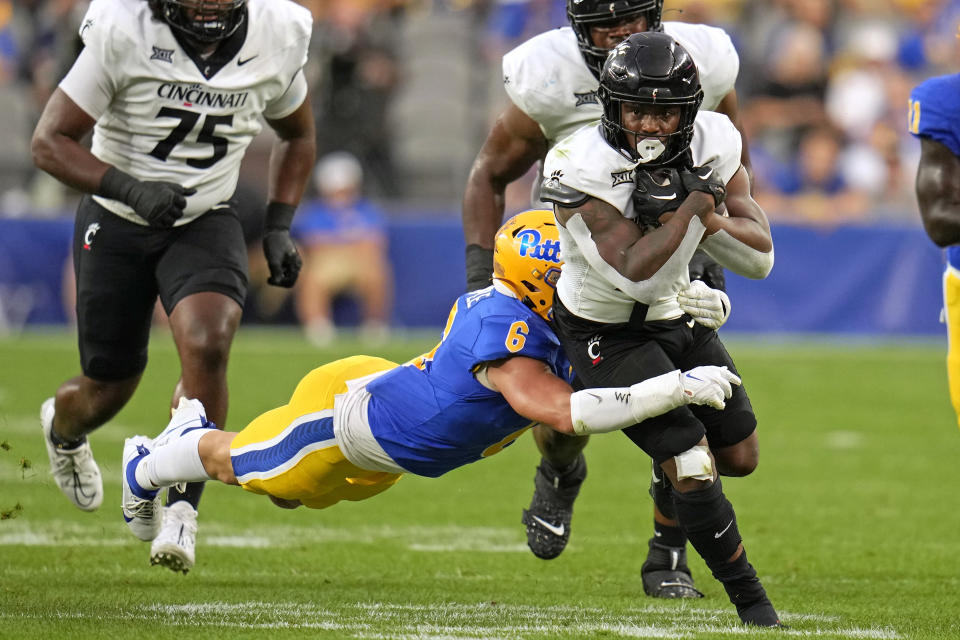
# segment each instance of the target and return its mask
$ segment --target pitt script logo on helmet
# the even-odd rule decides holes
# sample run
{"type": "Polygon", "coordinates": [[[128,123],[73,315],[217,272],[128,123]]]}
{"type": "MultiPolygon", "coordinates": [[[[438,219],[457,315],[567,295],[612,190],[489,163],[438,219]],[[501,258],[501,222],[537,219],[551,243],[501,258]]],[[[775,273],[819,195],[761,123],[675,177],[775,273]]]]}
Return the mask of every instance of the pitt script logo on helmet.
{"type": "Polygon", "coordinates": [[[494,251],[494,278],[512,290],[522,302],[547,321],[552,318],[552,305],[561,265],[559,234],[552,212],[544,210],[530,210],[518,214],[506,222],[497,233],[494,251]]]}

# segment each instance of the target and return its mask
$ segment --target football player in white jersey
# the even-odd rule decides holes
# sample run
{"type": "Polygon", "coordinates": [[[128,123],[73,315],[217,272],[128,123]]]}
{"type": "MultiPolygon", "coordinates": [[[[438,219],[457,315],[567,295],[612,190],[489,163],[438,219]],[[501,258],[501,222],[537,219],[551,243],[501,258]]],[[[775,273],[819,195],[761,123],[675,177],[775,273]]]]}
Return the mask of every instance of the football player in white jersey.
{"type": "MultiPolygon", "coordinates": [[[[569,0],[566,9],[572,25],[537,35],[506,54],[503,60],[503,83],[510,101],[498,118],[475,161],[465,191],[462,213],[465,238],[468,290],[488,286],[491,277],[493,236],[504,214],[504,194],[506,185],[526,173],[555,143],[586,124],[597,121],[603,113],[597,94],[599,73],[609,50],[633,32],[662,31],[674,37],[693,57],[699,69],[704,93],[702,108],[727,114],[736,125],[738,118],[737,96],[734,85],[739,69],[739,58],[728,35],[721,29],[704,25],[661,21],[663,0],[569,0]]],[[[535,436],[542,458],[535,477],[536,492],[523,517],[530,549],[545,560],[561,554],[569,537],[573,502],[586,475],[586,463],[582,451],[588,439],[567,437],[550,430],[536,429],[535,436]]],[[[697,597],[700,592],[682,586],[684,578],[662,556],[645,564],[644,592],[657,597],[697,597]]],[[[666,514],[654,506],[655,542],[678,553],[685,547],[685,538],[677,526],[666,490],[654,472],[651,490],[656,505],[664,505],[666,514]]],[[[699,251],[690,264],[690,275],[716,289],[724,289],[723,269],[699,251]]],[[[743,165],[750,166],[745,144],[740,151],[743,165]]]]}
{"type": "MultiPolygon", "coordinates": [[[[186,396],[202,399],[211,420],[222,426],[227,414],[226,370],[230,346],[239,323],[247,285],[247,256],[240,220],[229,202],[237,185],[240,164],[248,144],[261,129],[260,116],[278,133],[272,153],[263,245],[273,285],[292,287],[301,263],[288,229],[315,160],[315,133],[304,73],[312,24],[310,12],[289,0],[93,0],[79,30],[85,47],[48,102],[34,132],[32,148],[35,165],[85,194],[77,210],[73,245],[81,374],[64,382],[41,409],[41,424],[53,474],[59,487],[78,508],[92,512],[103,499],[101,475],[85,436],[113,417],[131,399],[146,365],[151,314],[158,296],[167,313],[182,367],[170,407],[186,396]],[[92,149],[80,142],[92,130],[92,149]]],[[[186,572],[195,562],[196,510],[203,484],[172,492],[163,514],[164,526],[151,545],[151,562],[186,572]]]]}
{"type": "MultiPolygon", "coordinates": [[[[725,267],[747,277],[764,278],[772,267],[773,247],[766,215],[750,195],[749,180],[740,160],[740,135],[725,115],[698,110],[702,95],[696,67],[690,55],[667,33],[647,32],[632,35],[612,50],[601,72],[599,96],[605,111],[600,123],[586,126],[558,143],[545,158],[542,198],[554,202],[564,264],[558,281],[553,326],[583,388],[633,383],[678,367],[710,364],[737,369],[714,330],[696,321],[686,310],[699,302],[699,292],[691,287],[686,264],[699,246],[725,267]]],[[[732,506],[723,493],[718,474],[740,476],[751,474],[758,461],[756,418],[745,390],[738,386],[723,410],[677,409],[623,430],[648,455],[673,488],[671,502],[680,528],[726,590],[744,624],[779,627],[779,619],[745,553],[732,506]]],[[[653,539],[647,563],[663,560],[682,589],[693,590],[683,550],[672,549],[653,539]]],[[[729,302],[721,296],[721,305],[729,312],[729,302]]]]}

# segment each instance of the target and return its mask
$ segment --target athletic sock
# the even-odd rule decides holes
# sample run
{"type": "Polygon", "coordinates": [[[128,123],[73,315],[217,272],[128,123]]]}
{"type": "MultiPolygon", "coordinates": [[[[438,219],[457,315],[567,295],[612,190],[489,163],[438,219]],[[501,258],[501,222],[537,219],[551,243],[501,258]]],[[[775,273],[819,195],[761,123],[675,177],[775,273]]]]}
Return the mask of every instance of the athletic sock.
{"type": "Polygon", "coordinates": [[[187,501],[196,511],[205,486],[205,482],[192,482],[185,485],[178,485],[177,487],[171,487],[167,496],[167,502],[168,506],[180,501],[187,501]],[[178,490],[180,486],[183,486],[183,491],[178,490]]]}
{"type": "Polygon", "coordinates": [[[68,440],[61,437],[57,434],[55,430],[51,428],[50,433],[50,441],[60,450],[72,450],[84,444],[87,440],[86,436],[82,436],[78,439],[72,440],[68,440]]]}
{"type": "Polygon", "coordinates": [[[209,429],[196,429],[188,432],[181,437],[157,448],[141,460],[135,471],[136,481],[140,486],[151,489],[174,485],[179,483],[198,482],[212,479],[205,471],[199,454],[198,445],[200,438],[209,432],[209,429]]]}
{"type": "Polygon", "coordinates": [[[722,492],[721,481],[717,480],[707,488],[686,493],[676,492],[674,496],[680,523],[691,543],[704,560],[716,579],[722,583],[730,600],[736,607],[742,621],[747,624],[761,626],[779,626],[779,620],[752,565],[748,562],[745,549],[733,562],[727,561],[737,552],[742,542],[733,508],[722,492]]]}
{"type": "Polygon", "coordinates": [[[687,541],[687,537],[679,526],[673,526],[664,524],[654,520],[655,541],[659,544],[671,547],[685,547],[687,541]]]}

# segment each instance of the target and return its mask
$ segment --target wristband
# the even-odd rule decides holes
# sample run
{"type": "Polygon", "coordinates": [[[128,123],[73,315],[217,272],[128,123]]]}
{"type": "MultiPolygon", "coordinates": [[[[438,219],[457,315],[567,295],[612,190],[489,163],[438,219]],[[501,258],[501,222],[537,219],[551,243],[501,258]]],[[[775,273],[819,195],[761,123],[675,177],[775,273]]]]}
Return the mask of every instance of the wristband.
{"type": "Polygon", "coordinates": [[[489,286],[492,273],[493,273],[493,260],[494,250],[484,248],[477,244],[469,244],[466,248],[466,272],[468,288],[470,291],[483,288],[489,286]]]}
{"type": "Polygon", "coordinates": [[[278,202],[272,201],[267,204],[265,219],[265,230],[289,230],[296,210],[297,206],[278,202]]]}
{"type": "Polygon", "coordinates": [[[95,194],[128,204],[127,199],[131,191],[140,181],[126,173],[111,165],[103,176],[95,194]]]}

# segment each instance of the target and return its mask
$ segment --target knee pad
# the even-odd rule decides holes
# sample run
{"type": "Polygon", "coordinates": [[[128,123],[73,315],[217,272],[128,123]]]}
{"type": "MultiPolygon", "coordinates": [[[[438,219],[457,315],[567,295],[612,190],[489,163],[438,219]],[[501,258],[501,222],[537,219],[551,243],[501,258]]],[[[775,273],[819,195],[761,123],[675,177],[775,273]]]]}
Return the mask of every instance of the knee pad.
{"type": "Polygon", "coordinates": [[[738,548],[742,540],[737,526],[735,513],[731,504],[723,494],[720,480],[716,479],[709,487],[685,493],[675,492],[673,497],[680,526],[694,547],[714,573],[722,570],[738,548]]]}
{"type": "Polygon", "coordinates": [[[704,445],[695,445],[694,447],[674,457],[677,469],[677,474],[678,480],[690,478],[701,480],[713,480],[713,472],[712,459],[709,452],[709,448],[704,445]]]}

